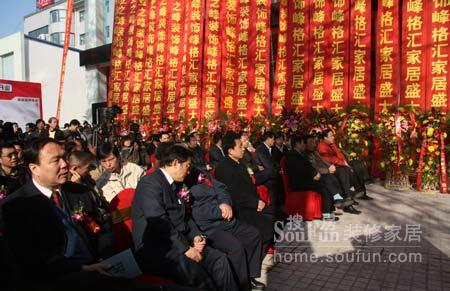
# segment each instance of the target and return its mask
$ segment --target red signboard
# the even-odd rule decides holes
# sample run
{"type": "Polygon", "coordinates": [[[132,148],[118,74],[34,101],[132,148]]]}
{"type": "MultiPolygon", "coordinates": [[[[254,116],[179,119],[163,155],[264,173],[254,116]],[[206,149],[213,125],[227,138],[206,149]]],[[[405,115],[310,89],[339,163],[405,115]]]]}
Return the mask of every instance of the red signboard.
{"type": "Polygon", "coordinates": [[[38,119],[42,117],[41,84],[35,83],[4,80],[0,80],[0,120],[13,122],[17,122],[19,126],[24,127],[26,123],[30,122],[34,123],[38,119]]]}
{"type": "Polygon", "coordinates": [[[54,2],[54,0],[37,0],[36,3],[37,10],[38,9],[42,9],[48,6],[53,4],[54,2]]]}

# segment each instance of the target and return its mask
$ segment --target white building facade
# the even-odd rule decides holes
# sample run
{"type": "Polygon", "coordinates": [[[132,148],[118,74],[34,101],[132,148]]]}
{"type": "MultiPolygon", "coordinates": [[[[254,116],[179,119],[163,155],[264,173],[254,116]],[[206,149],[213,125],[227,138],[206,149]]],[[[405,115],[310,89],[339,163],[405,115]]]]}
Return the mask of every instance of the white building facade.
{"type": "Polygon", "coordinates": [[[26,76],[25,59],[25,50],[23,34],[19,32],[0,39],[0,79],[14,80],[19,81],[25,81],[26,76]]]}
{"type": "MultiPolygon", "coordinates": [[[[19,81],[27,81],[41,84],[42,92],[42,101],[43,117],[45,121],[56,114],[57,101],[59,88],[61,63],[63,47],[45,40],[31,38],[20,33],[17,33],[10,36],[0,39],[0,54],[3,63],[5,55],[13,58],[13,66],[6,66],[7,70],[12,68],[12,72],[6,72],[3,69],[0,75],[0,79],[19,81]],[[13,74],[13,76],[7,76],[13,74]]],[[[66,64],[66,75],[63,90],[63,95],[61,115],[61,121],[65,122],[75,118],[82,120],[91,120],[90,104],[87,98],[86,68],[79,65],[79,55],[81,51],[73,48],[69,48],[66,64]]],[[[36,120],[29,120],[30,123],[36,120]]]]}
{"type": "MultiPolygon", "coordinates": [[[[50,4],[24,17],[24,32],[11,35],[0,39],[0,79],[41,83],[42,87],[42,98],[43,116],[45,120],[56,114],[56,110],[60,78],[60,73],[65,31],[67,0],[61,1],[46,1],[50,4]]],[[[107,89],[107,77],[104,70],[99,70],[98,66],[80,66],[80,51],[101,46],[112,42],[114,7],[114,0],[75,0],[72,21],[70,46],[67,58],[61,112],[61,122],[66,122],[73,118],[92,121],[92,104],[106,101],[107,89]]]]}

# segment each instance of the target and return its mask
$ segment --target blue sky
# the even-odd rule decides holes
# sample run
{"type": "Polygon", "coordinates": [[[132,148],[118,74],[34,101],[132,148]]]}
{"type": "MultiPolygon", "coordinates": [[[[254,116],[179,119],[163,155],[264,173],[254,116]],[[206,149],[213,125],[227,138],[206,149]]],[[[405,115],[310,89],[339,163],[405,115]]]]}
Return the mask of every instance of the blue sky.
{"type": "Polygon", "coordinates": [[[26,15],[36,11],[36,0],[0,0],[0,38],[19,31],[23,31],[23,17],[26,15]]]}

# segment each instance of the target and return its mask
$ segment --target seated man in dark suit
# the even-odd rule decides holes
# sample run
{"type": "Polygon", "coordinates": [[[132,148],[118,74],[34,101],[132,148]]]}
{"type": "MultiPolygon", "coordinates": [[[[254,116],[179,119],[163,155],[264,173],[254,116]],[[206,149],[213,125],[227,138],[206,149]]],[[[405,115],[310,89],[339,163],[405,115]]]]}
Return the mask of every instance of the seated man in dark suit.
{"type": "Polygon", "coordinates": [[[284,219],[284,215],[282,212],[282,206],[281,187],[280,164],[275,160],[272,154],[273,148],[275,141],[275,134],[272,132],[265,132],[262,138],[262,143],[256,147],[256,155],[253,157],[256,164],[262,167],[262,171],[255,172],[256,183],[259,185],[265,185],[269,189],[270,199],[270,207],[274,214],[274,219],[279,220],[284,219]]]}
{"type": "Polygon", "coordinates": [[[97,262],[91,247],[83,232],[73,221],[65,205],[64,196],[69,194],[63,185],[67,180],[68,169],[64,157],[64,151],[61,145],[53,139],[47,138],[33,140],[24,153],[24,159],[31,172],[32,180],[7,198],[1,203],[0,226],[8,247],[13,255],[17,272],[18,277],[15,288],[19,290],[125,290],[131,285],[128,280],[109,277],[104,275],[109,266],[97,262]]]}
{"type": "Polygon", "coordinates": [[[254,226],[260,231],[262,238],[264,252],[273,242],[274,233],[273,222],[273,216],[271,212],[267,212],[265,202],[260,199],[256,187],[252,181],[246,165],[241,162],[244,152],[240,135],[234,132],[229,132],[224,136],[223,143],[223,149],[228,155],[218,166],[215,170],[216,179],[225,184],[231,196],[235,215],[240,221],[254,226]]]}
{"type": "Polygon", "coordinates": [[[213,168],[217,167],[217,166],[222,160],[225,156],[224,152],[222,148],[222,134],[220,133],[214,133],[212,137],[213,145],[210,147],[209,152],[210,162],[213,168]]]}
{"type": "MultiPolygon", "coordinates": [[[[322,157],[316,150],[316,141],[312,136],[308,136],[307,139],[306,149],[305,153],[307,158],[311,163],[314,168],[319,172],[326,183],[327,186],[333,195],[335,199],[344,199],[342,202],[342,209],[346,212],[354,214],[358,214],[362,213],[353,206],[354,202],[351,195],[349,197],[349,193],[345,191],[342,185],[345,185],[345,179],[343,184],[339,179],[348,177],[347,175],[341,176],[337,175],[338,169],[335,165],[329,163],[325,160],[322,157]]],[[[339,172],[341,174],[343,173],[339,172]]]]}
{"type": "Polygon", "coordinates": [[[205,155],[206,155],[206,151],[205,150],[199,143],[198,137],[197,133],[190,133],[185,139],[186,144],[189,149],[193,152],[192,162],[192,166],[202,171],[208,171],[212,169],[211,165],[207,163],[205,155]]]}
{"type": "Polygon", "coordinates": [[[112,230],[112,220],[107,201],[96,191],[95,183],[90,174],[90,170],[92,170],[95,160],[95,156],[89,152],[75,151],[68,155],[67,160],[69,168],[69,179],[72,183],[67,182],[64,186],[68,189],[71,194],[64,196],[65,205],[69,209],[71,213],[76,212],[78,208],[82,207],[85,214],[99,226],[98,230],[93,229],[94,224],[80,223],[86,231],[90,240],[95,248],[99,257],[103,258],[107,258],[113,255],[114,237],[112,230]]]}
{"type": "Polygon", "coordinates": [[[319,192],[322,196],[322,206],[323,220],[329,221],[333,221],[337,220],[333,212],[333,194],[327,187],[325,180],[318,171],[314,168],[305,155],[306,143],[307,137],[293,136],[291,140],[292,149],[286,155],[286,169],[292,191],[314,191],[319,192]]]}
{"type": "Polygon", "coordinates": [[[211,246],[226,253],[238,278],[239,282],[240,290],[247,290],[251,287],[252,290],[263,290],[265,285],[253,279],[260,277],[262,256],[263,255],[262,248],[261,236],[258,230],[252,226],[241,222],[236,219],[233,214],[231,197],[227,191],[225,185],[212,178],[208,175],[192,169],[185,181],[185,185],[189,188],[189,193],[194,198],[190,200],[193,218],[200,230],[207,234],[211,246]]]}
{"type": "Polygon", "coordinates": [[[16,149],[12,143],[0,143],[0,189],[4,194],[2,195],[8,195],[19,189],[26,181],[27,172],[22,165],[19,165],[19,160],[18,153],[16,149]]]}
{"type": "Polygon", "coordinates": [[[282,132],[276,132],[275,135],[275,140],[274,145],[272,148],[272,155],[275,161],[279,164],[283,156],[287,153],[288,149],[284,143],[285,142],[285,138],[282,132]]]}
{"type": "Polygon", "coordinates": [[[143,270],[170,277],[185,285],[210,290],[238,290],[231,268],[225,254],[211,247],[206,245],[206,240],[192,219],[186,212],[183,197],[176,183],[182,183],[191,166],[192,152],[180,145],[168,146],[161,154],[159,164],[160,168],[152,173],[145,176],[139,181],[132,204],[133,238],[139,264],[143,270]]]}

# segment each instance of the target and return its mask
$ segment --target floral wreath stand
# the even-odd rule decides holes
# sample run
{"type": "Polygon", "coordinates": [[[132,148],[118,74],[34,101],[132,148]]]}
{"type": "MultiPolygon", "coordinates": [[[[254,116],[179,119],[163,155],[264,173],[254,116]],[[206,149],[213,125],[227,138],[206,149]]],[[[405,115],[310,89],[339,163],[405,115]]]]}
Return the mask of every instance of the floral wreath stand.
{"type": "Polygon", "coordinates": [[[438,132],[440,147],[440,162],[438,170],[439,177],[439,181],[435,180],[430,182],[423,182],[423,176],[426,165],[425,161],[425,157],[429,156],[429,147],[434,145],[428,143],[426,137],[423,141],[421,147],[419,161],[419,165],[417,173],[416,190],[427,193],[434,193],[438,191],[441,193],[448,193],[447,174],[446,164],[445,149],[445,137],[441,127],[438,132]]]}

